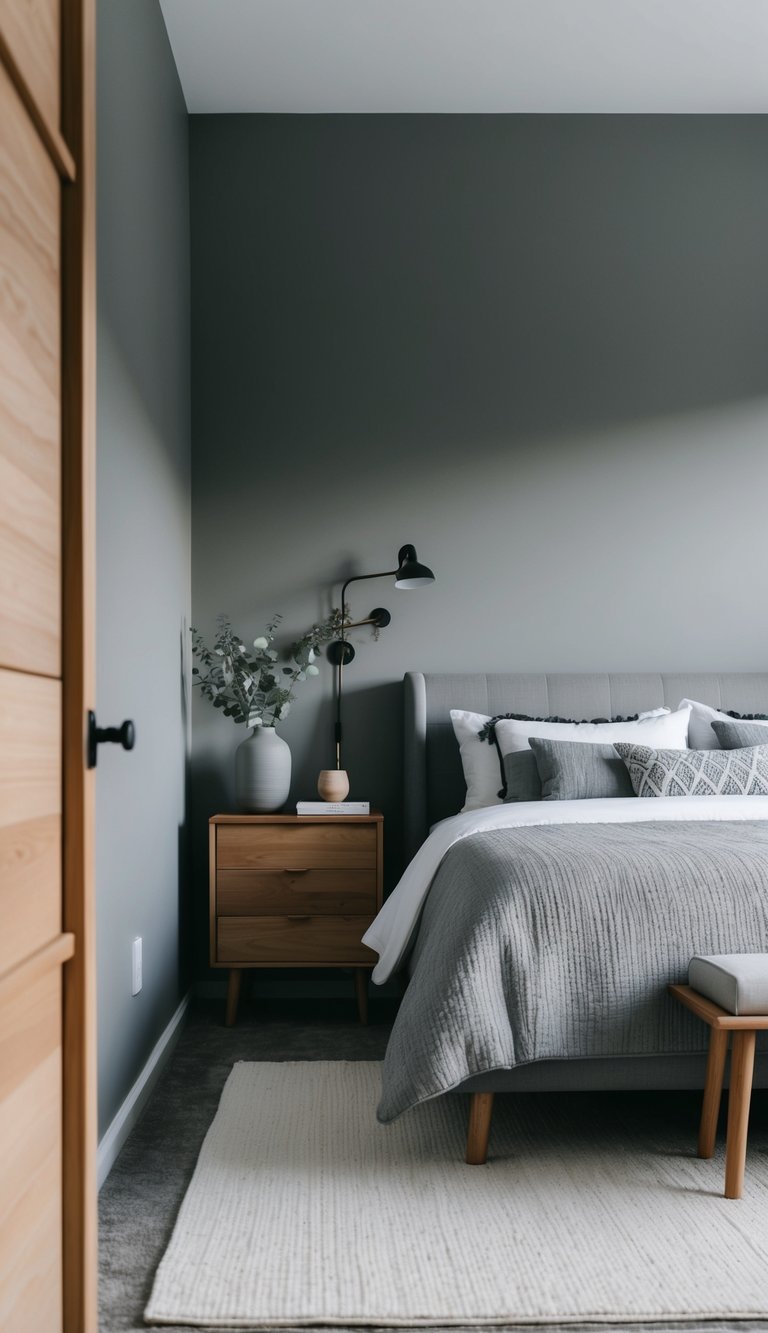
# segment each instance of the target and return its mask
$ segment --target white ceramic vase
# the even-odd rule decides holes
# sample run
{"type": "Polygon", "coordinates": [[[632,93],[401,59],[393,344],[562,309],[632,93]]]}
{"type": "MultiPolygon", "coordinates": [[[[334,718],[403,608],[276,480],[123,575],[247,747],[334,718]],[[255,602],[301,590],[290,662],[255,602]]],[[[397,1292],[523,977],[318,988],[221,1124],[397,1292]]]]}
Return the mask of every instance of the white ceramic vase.
{"type": "Polygon", "coordinates": [[[273,726],[255,726],[248,737],[238,746],[235,756],[235,775],[236,797],[239,810],[249,813],[271,813],[280,809],[288,798],[291,776],[291,753],[288,745],[277,733],[273,726]]]}

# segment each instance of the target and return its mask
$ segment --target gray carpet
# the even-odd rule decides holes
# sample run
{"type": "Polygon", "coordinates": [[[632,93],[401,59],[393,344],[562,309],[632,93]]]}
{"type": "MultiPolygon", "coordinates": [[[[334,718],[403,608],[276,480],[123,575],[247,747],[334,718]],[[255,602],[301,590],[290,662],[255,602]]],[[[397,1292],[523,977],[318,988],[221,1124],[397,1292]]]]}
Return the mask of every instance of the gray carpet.
{"type": "MultiPolygon", "coordinates": [[[[221,1092],[233,1064],[239,1060],[371,1060],[383,1057],[393,1012],[390,1001],[372,1002],[370,1027],[361,1029],[354,1019],[353,1007],[347,1000],[315,1002],[273,1002],[242,1006],[242,1016],[236,1029],[222,1027],[222,1005],[210,1003],[196,1005],[172,1058],[142,1118],[129,1139],[100,1194],[100,1333],[136,1333],[145,1328],[142,1317],[155,1271],[171,1234],[176,1214],[192,1174],[202,1140],[215,1112],[221,1092]]],[[[644,1094],[648,1116],[679,1120],[694,1132],[699,1098],[690,1094],[644,1094]]],[[[752,1329],[768,1333],[768,1321],[755,1324],[716,1322],[704,1326],[712,1333],[752,1329]]],[[[588,1094],[572,1094],[575,1119],[588,1114],[588,1094]]],[[[768,1093],[755,1093],[754,1114],[764,1116],[768,1110],[768,1093]]],[[[637,1094],[602,1094],[621,1100],[629,1097],[637,1110],[637,1094]]],[[[660,1333],[674,1325],[652,1325],[660,1333]]],[[[622,1325],[622,1333],[632,1333],[631,1326],[622,1325]]],[[[606,1324],[591,1327],[607,1333],[606,1324]]],[[[636,1333],[652,1326],[641,1325],[636,1333]]]]}

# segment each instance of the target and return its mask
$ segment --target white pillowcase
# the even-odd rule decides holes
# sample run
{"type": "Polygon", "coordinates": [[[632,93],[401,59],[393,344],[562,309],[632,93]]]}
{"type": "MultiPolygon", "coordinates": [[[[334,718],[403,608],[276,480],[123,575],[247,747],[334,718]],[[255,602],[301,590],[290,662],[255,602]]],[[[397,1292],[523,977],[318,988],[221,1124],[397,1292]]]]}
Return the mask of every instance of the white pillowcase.
{"type": "MultiPolygon", "coordinates": [[[[683,699],[678,708],[690,707],[691,711],[689,730],[689,747],[698,750],[716,750],[721,749],[718,739],[710,724],[714,721],[736,721],[727,714],[708,705],[695,701],[683,699]]],[[[768,721],[748,719],[750,723],[768,728],[768,721]]]]}
{"type": "MultiPolygon", "coordinates": [[[[502,719],[496,723],[496,733],[502,755],[529,748],[528,737],[568,740],[589,743],[609,743],[620,740],[649,745],[653,748],[686,748],[690,707],[685,707],[672,714],[666,709],[657,709],[640,715],[638,721],[621,723],[553,723],[502,719]]],[[[451,710],[451,720],[459,746],[467,791],[463,812],[501,804],[504,799],[498,794],[503,784],[498,750],[492,742],[479,740],[478,733],[490,720],[489,716],[461,710],[451,710]]]]}
{"type": "Polygon", "coordinates": [[[491,720],[489,715],[482,715],[471,711],[451,710],[450,715],[455,735],[459,746],[467,793],[462,813],[489,806],[502,804],[502,799],[498,794],[502,784],[498,752],[493,741],[479,740],[479,732],[491,720]]]}
{"type": "Polygon", "coordinates": [[[673,713],[642,715],[636,721],[611,723],[536,723],[507,719],[500,720],[496,725],[496,735],[502,756],[529,749],[528,738],[532,736],[538,738],[596,744],[612,744],[617,741],[625,741],[658,749],[685,749],[688,745],[690,706],[685,706],[673,713]]]}

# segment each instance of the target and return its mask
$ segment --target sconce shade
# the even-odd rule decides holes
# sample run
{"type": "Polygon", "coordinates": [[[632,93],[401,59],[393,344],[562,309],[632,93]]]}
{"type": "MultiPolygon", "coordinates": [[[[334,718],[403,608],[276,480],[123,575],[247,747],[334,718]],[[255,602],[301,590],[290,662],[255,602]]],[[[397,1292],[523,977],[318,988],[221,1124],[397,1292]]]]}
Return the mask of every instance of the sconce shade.
{"type": "Polygon", "coordinates": [[[435,576],[431,569],[418,562],[415,547],[409,544],[401,547],[398,556],[398,566],[395,579],[395,588],[402,590],[414,590],[426,586],[435,581],[435,576]]]}

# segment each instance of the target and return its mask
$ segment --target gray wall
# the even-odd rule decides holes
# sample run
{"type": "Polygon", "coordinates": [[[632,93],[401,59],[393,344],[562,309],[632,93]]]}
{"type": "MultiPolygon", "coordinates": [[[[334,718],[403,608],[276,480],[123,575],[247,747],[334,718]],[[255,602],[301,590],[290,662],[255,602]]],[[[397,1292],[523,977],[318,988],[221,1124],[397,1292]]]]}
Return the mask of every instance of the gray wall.
{"type": "Polygon", "coordinates": [[[96,789],[100,1131],[105,1130],[178,1004],[185,985],[181,956],[185,941],[185,801],[188,761],[188,665],[185,659],[190,609],[190,420],[189,341],[190,315],[188,125],[185,107],[157,0],[98,0],[98,293],[97,700],[102,725],[135,718],[138,745],[131,755],[110,745],[100,748],[96,789]],[[144,986],[139,996],[131,997],[131,940],[138,933],[144,941],[144,986]]]}
{"type": "MultiPolygon", "coordinates": [[[[358,633],[359,655],[348,673],[346,762],[354,796],[371,799],[386,811],[390,878],[399,867],[400,681],[404,670],[764,670],[768,651],[765,525],[768,461],[768,117],[225,116],[191,119],[193,318],[193,621],[206,631],[222,609],[251,637],[274,609],[283,612],[287,634],[302,631],[338,592],[343,573],[391,567],[399,543],[410,539],[439,579],[429,591],[402,594],[383,582],[351,589],[355,617],[382,603],[393,617],[377,644],[358,633]]],[[[198,700],[194,705],[193,828],[200,903],[204,894],[204,824],[209,812],[230,804],[236,729],[198,700]]],[[[282,731],[295,754],[293,798],[312,795],[317,771],[332,762],[330,670],[304,690],[282,731]]]]}

